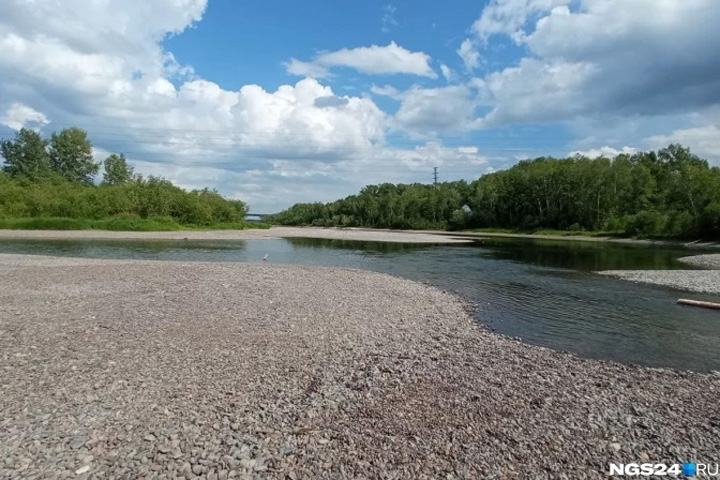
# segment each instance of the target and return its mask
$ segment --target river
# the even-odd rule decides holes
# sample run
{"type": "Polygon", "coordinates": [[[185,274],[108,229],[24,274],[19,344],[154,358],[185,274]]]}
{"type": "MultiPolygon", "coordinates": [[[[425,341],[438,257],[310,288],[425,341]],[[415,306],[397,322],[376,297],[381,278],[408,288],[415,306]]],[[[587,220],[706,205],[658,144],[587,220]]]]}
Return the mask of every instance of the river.
{"type": "Polygon", "coordinates": [[[465,245],[419,245],[293,238],[289,239],[229,241],[80,241],[0,240],[0,252],[65,256],[162,260],[260,262],[266,253],[269,262],[346,267],[378,271],[428,283],[458,294],[469,301],[479,322],[500,333],[520,338],[529,343],[571,352],[591,358],[616,360],[627,363],[703,371],[720,370],[720,312],[679,306],[675,302],[679,296],[720,302],[719,296],[679,292],[668,288],[640,285],[598,275],[593,271],[611,269],[690,269],[676,260],[693,252],[679,248],[627,245],[596,242],[574,242],[493,238],[465,245]]]}

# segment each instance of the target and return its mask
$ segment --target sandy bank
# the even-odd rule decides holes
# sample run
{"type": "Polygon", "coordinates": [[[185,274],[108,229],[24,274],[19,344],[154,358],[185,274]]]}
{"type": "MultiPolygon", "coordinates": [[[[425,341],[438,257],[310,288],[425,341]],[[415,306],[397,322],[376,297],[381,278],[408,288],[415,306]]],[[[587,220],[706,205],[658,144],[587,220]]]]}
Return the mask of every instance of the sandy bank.
{"type": "Polygon", "coordinates": [[[270,229],[229,230],[217,230],[199,231],[195,230],[164,232],[124,232],[95,230],[61,231],[35,230],[0,230],[0,239],[106,239],[129,240],[243,240],[294,237],[385,242],[412,243],[466,243],[471,241],[428,233],[380,230],[348,229],[301,227],[274,227],[270,229]]]}
{"type": "Polygon", "coordinates": [[[425,285],[373,272],[300,266],[95,260],[0,255],[0,438],[0,478],[58,477],[89,478],[313,478],[528,478],[606,478],[608,462],[628,462],[648,458],[655,462],[715,458],[720,422],[720,377],[631,367],[582,359],[510,340],[479,328],[456,297],[425,285]]]}

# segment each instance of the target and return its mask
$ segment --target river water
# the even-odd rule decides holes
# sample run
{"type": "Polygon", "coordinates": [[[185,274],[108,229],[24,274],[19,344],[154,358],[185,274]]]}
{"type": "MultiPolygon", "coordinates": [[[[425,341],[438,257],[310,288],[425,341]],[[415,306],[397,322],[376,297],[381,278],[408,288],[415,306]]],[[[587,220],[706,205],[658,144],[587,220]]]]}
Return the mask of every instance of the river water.
{"type": "Polygon", "coordinates": [[[591,358],[610,359],[628,363],[702,371],[720,370],[720,312],[675,305],[678,297],[720,301],[720,296],[685,293],[662,287],[646,286],[598,275],[594,271],[612,269],[689,269],[676,258],[694,253],[685,249],[586,242],[567,242],[519,239],[487,239],[466,245],[425,245],[306,239],[290,239],[234,241],[34,241],[0,240],[0,252],[68,256],[163,260],[260,262],[266,253],[270,262],[357,268],[392,274],[428,283],[460,295],[472,304],[478,321],[501,333],[520,338],[529,343],[572,352],[591,358]]]}

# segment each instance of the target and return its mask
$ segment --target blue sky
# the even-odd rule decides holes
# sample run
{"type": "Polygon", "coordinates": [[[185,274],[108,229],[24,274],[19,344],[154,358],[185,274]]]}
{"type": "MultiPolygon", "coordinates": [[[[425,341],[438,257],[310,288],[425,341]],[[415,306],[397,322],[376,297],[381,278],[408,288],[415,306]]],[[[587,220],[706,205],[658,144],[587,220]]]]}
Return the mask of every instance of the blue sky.
{"type": "Polygon", "coordinates": [[[720,161],[720,1],[704,0],[548,0],[304,2],[281,0],[258,2],[219,0],[108,0],[104,2],[35,0],[8,0],[0,4],[0,137],[9,138],[23,125],[47,134],[73,124],[88,130],[98,161],[112,152],[124,152],[140,173],[167,177],[186,188],[215,187],[225,195],[246,200],[254,211],[276,211],[298,201],[327,201],[353,193],[369,182],[430,182],[433,167],[439,167],[441,180],[472,179],[529,157],[580,154],[595,156],[659,148],[671,142],[683,143],[718,166],[720,161]]]}

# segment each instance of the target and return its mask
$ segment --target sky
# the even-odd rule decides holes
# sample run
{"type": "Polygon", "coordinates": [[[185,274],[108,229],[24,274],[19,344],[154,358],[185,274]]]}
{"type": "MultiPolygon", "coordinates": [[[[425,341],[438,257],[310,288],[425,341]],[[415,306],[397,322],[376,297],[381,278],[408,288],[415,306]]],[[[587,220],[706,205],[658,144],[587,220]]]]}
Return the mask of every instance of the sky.
{"type": "Polygon", "coordinates": [[[358,2],[275,0],[1,0],[0,5],[0,138],[10,138],[23,126],[47,135],[73,125],[87,130],[99,162],[111,153],[124,153],[139,174],[163,176],[188,189],[209,187],[248,203],[252,212],[272,214],[297,202],[329,201],[358,192],[365,185],[387,182],[432,183],[433,167],[438,167],[439,181],[471,180],[528,158],[582,154],[592,157],[659,148],[678,142],[720,167],[720,1],[714,0],[419,0],[358,2]]]}

